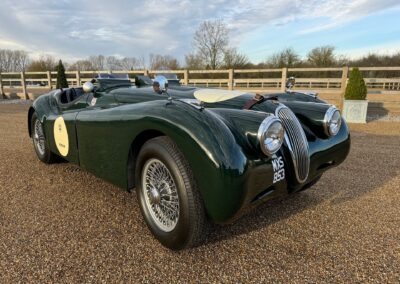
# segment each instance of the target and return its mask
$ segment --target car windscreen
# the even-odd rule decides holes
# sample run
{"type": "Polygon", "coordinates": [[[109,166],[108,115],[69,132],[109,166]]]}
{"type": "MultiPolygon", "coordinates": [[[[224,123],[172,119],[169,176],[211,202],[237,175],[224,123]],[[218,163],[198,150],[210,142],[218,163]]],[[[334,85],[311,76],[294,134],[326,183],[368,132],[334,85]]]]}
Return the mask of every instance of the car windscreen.
{"type": "Polygon", "coordinates": [[[99,73],[96,77],[96,78],[103,79],[129,79],[129,78],[128,74],[122,73],[99,73]]]}

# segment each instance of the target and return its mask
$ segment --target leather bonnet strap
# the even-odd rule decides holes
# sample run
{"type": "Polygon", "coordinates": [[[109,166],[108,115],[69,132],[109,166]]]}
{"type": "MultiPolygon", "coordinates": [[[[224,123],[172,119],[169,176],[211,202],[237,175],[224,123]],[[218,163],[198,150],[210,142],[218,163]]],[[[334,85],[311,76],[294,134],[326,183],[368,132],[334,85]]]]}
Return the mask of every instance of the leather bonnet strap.
{"type": "Polygon", "coordinates": [[[253,99],[249,100],[244,104],[243,109],[249,110],[250,109],[256,104],[260,103],[260,102],[264,101],[265,98],[261,95],[260,94],[256,94],[256,95],[253,99]]]}

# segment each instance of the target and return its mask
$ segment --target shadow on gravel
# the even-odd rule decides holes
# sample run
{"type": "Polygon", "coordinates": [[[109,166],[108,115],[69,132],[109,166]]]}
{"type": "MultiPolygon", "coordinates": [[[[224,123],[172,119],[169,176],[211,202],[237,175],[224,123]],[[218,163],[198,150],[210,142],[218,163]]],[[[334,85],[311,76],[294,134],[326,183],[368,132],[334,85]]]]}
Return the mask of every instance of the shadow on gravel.
{"type": "Polygon", "coordinates": [[[20,98],[16,92],[9,92],[7,96],[6,97],[11,100],[19,100],[20,98]]]}
{"type": "Polygon", "coordinates": [[[351,202],[361,197],[382,186],[389,181],[400,174],[400,136],[381,136],[355,132],[352,135],[352,147],[349,155],[346,161],[341,165],[325,173],[319,182],[306,191],[301,192],[268,202],[249,212],[232,224],[224,225],[213,225],[208,238],[207,243],[212,243],[217,242],[264,228],[282,220],[323,203],[332,208],[346,202],[351,202]]]}
{"type": "Polygon", "coordinates": [[[377,120],[378,120],[383,117],[386,117],[389,113],[389,111],[385,108],[383,103],[381,102],[369,102],[368,106],[367,117],[367,122],[371,122],[377,120]]]}

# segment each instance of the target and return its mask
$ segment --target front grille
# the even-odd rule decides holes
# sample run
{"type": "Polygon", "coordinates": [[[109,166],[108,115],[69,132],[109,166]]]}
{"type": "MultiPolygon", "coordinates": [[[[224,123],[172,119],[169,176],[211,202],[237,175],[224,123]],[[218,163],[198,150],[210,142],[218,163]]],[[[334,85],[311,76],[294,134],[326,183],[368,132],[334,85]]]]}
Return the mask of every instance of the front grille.
{"type": "Polygon", "coordinates": [[[276,115],[280,118],[285,129],[285,143],[289,150],[291,155],[297,180],[298,182],[302,183],[307,179],[309,171],[310,163],[309,150],[307,138],[301,125],[294,113],[290,109],[285,106],[279,106],[276,110],[276,115]]]}

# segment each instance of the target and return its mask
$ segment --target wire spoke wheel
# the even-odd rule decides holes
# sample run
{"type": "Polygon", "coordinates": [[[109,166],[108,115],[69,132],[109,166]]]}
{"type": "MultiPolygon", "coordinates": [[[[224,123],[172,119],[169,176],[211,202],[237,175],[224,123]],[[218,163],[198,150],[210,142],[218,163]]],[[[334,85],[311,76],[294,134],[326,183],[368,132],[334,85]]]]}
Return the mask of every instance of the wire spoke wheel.
{"type": "Polygon", "coordinates": [[[39,119],[36,119],[34,125],[34,132],[33,134],[34,144],[36,148],[40,155],[44,155],[45,153],[46,147],[45,143],[45,138],[44,134],[43,127],[39,119]]]}
{"type": "Polygon", "coordinates": [[[171,232],[177,225],[179,218],[179,198],[176,184],[170,172],[165,164],[158,159],[152,158],[147,161],[143,167],[142,182],[142,188],[144,195],[145,203],[155,224],[164,232],[171,232]]]}
{"type": "Polygon", "coordinates": [[[41,162],[48,164],[50,164],[57,161],[57,157],[51,151],[48,145],[47,145],[45,129],[44,124],[47,123],[45,119],[42,124],[37,114],[37,113],[31,109],[30,112],[32,114],[29,119],[30,129],[30,135],[36,155],[41,162]]]}
{"type": "Polygon", "coordinates": [[[135,182],[137,189],[137,196],[140,208],[145,221],[154,236],[165,246],[174,250],[178,250],[195,246],[202,243],[206,234],[207,226],[207,222],[205,210],[202,198],[197,190],[195,181],[189,165],[187,161],[177,146],[169,137],[164,136],[160,136],[148,140],[141,148],[136,161],[135,182]]]}

